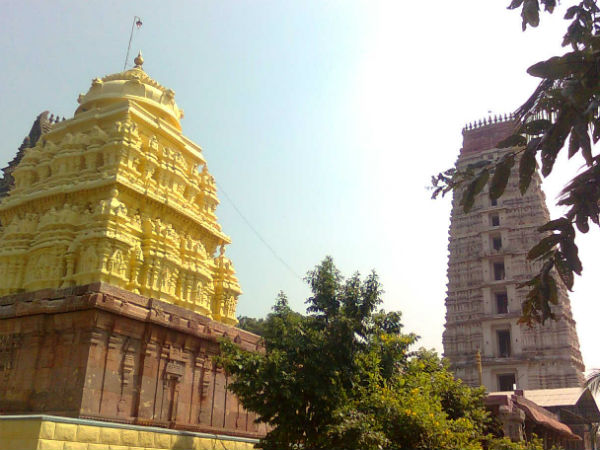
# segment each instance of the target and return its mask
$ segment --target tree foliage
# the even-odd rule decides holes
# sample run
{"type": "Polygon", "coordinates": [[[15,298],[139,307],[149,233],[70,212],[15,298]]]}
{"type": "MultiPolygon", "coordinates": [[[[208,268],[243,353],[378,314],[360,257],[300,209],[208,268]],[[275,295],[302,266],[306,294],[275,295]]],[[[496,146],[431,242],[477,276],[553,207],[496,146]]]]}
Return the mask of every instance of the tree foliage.
{"type": "Polygon", "coordinates": [[[238,323],[237,327],[244,330],[248,331],[257,335],[262,336],[264,332],[265,323],[266,323],[265,319],[261,318],[256,319],[251,317],[243,316],[238,316],[238,323]]]}
{"type": "Polygon", "coordinates": [[[463,449],[495,448],[496,444],[506,444],[505,440],[494,438],[488,433],[493,427],[483,406],[484,389],[471,389],[453,377],[446,363],[433,352],[424,350],[409,351],[418,338],[413,334],[402,333],[401,313],[376,310],[380,303],[382,290],[376,274],[372,273],[362,280],[358,274],[344,280],[329,257],[306,276],[313,294],[307,300],[307,315],[301,315],[291,310],[285,297],[280,295],[271,313],[263,323],[262,333],[265,349],[264,353],[246,352],[228,340],[221,341],[222,356],[218,359],[234,380],[228,386],[238,397],[245,408],[258,413],[258,420],[268,424],[269,432],[259,445],[268,449],[346,449],[350,448],[371,449],[414,448],[463,449]]]}
{"type": "MultiPolygon", "coordinates": [[[[569,207],[563,217],[549,222],[539,229],[544,235],[540,241],[528,254],[528,259],[541,261],[541,272],[525,284],[529,289],[523,308],[522,322],[531,324],[553,318],[551,306],[557,299],[557,282],[562,282],[570,291],[574,284],[574,274],[581,275],[582,267],[575,242],[576,232],[587,233],[591,222],[599,226],[600,176],[600,155],[594,153],[593,145],[600,139],[600,11],[595,0],[584,0],[572,3],[566,10],[565,19],[569,23],[561,45],[571,48],[566,54],[533,64],[528,70],[529,75],[542,79],[530,98],[515,112],[515,128],[513,134],[498,144],[497,148],[511,148],[500,161],[482,163],[468,167],[464,170],[450,169],[432,178],[433,198],[459,188],[463,191],[461,203],[465,212],[469,211],[477,195],[489,184],[489,193],[491,200],[500,197],[504,191],[513,166],[518,167],[520,191],[526,193],[538,165],[544,178],[551,174],[559,153],[566,148],[570,159],[576,155],[581,158],[585,169],[567,183],[557,204],[569,207]]],[[[542,9],[549,13],[555,12],[556,0],[512,0],[508,9],[521,9],[522,29],[539,26],[542,9]]]]}

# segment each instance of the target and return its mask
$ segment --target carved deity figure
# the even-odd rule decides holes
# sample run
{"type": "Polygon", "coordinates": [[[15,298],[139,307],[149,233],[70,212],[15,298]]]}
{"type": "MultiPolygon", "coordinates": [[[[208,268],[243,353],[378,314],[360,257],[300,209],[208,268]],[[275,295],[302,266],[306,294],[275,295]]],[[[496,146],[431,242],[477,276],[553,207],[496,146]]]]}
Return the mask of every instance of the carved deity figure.
{"type": "Polygon", "coordinates": [[[81,267],[80,272],[85,273],[94,271],[97,267],[98,259],[96,251],[94,245],[90,244],[86,249],[82,257],[81,262],[81,267]]]}

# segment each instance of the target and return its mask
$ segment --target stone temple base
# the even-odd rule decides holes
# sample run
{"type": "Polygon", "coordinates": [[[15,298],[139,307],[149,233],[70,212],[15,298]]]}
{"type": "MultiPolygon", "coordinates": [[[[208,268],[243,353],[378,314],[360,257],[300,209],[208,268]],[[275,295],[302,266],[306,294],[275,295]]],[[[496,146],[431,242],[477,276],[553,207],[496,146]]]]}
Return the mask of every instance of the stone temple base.
{"type": "Polygon", "coordinates": [[[131,450],[169,450],[173,449],[202,450],[234,450],[251,449],[258,440],[249,438],[215,435],[124,424],[118,424],[89,420],[39,415],[29,416],[0,416],[0,450],[22,450],[26,449],[53,450],[71,449],[76,450],[104,450],[108,449],[131,450]]]}
{"type": "MultiPolygon", "coordinates": [[[[214,321],[178,306],[142,296],[102,283],[16,294],[0,298],[0,415],[47,415],[104,421],[255,439],[265,434],[265,426],[254,423],[255,415],[244,410],[234,395],[227,391],[228,378],[213,362],[212,357],[218,353],[218,338],[227,336],[243,348],[260,351],[259,337],[247,332],[214,321]]],[[[164,446],[152,448],[176,448],[164,446]]]]}

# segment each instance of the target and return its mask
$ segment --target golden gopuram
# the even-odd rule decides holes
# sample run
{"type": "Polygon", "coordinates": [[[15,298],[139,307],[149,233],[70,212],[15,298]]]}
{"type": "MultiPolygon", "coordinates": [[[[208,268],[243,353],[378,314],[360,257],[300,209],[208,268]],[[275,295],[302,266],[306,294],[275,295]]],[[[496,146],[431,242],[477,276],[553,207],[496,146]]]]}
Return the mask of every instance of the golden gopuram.
{"type": "Polygon", "coordinates": [[[145,73],[140,52],[132,69],[93,80],[88,93],[80,95],[74,117],[60,120],[42,112],[0,180],[0,449],[25,448],[159,448],[250,448],[264,430],[227,390],[227,376],[212,360],[218,352],[218,337],[227,336],[244,348],[255,350],[260,347],[258,337],[234,327],[236,306],[241,290],[231,262],[224,254],[230,239],[222,230],[215,214],[218,203],[215,182],[208,169],[200,147],[183,135],[180,122],[184,112],[176,104],[174,91],[159,84],[145,73]]]}
{"type": "Polygon", "coordinates": [[[236,324],[235,309],[241,291],[231,263],[224,255],[224,247],[231,241],[222,231],[214,214],[218,203],[214,179],[209,173],[200,147],[182,135],[180,121],[184,112],[176,105],[173,91],[160,85],[143,72],[141,55],[132,70],[93,80],[90,90],[78,98],[79,105],[72,119],[55,122],[35,145],[25,151],[12,172],[14,184],[0,204],[0,295],[50,288],[59,288],[101,281],[147,296],[185,307],[227,324],[236,324]]]}

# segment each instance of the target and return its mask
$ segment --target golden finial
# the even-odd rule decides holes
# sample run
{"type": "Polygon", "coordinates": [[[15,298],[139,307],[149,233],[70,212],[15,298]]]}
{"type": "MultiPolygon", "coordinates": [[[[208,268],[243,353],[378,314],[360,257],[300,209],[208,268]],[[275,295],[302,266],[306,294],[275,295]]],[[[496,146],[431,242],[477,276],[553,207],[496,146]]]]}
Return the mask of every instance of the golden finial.
{"type": "Polygon", "coordinates": [[[142,66],[144,62],[144,58],[143,60],[141,49],[138,53],[137,57],[134,59],[135,67],[135,68],[142,69],[142,66]]]}

